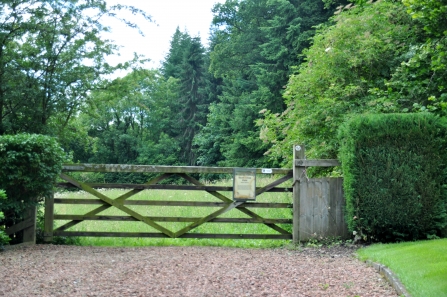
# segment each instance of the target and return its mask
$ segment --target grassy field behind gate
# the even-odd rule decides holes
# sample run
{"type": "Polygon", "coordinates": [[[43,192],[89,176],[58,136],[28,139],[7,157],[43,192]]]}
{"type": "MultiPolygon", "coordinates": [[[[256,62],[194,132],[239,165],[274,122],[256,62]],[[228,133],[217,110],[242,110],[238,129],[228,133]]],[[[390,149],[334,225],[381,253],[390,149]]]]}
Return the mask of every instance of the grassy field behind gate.
{"type": "MultiPolygon", "coordinates": [[[[80,237],[81,245],[106,246],[217,246],[240,247],[277,247],[291,242],[287,240],[222,239],[181,239],[159,238],[80,237]]],[[[203,191],[144,190],[128,200],[148,200],[221,202],[217,198],[203,191]]],[[[66,231],[134,232],[160,232],[142,222],[102,221],[95,221],[91,220],[80,223],[66,231]]],[[[188,217],[203,217],[219,209],[212,207],[181,207],[159,206],[136,206],[128,205],[129,208],[145,216],[188,217]]],[[[204,233],[255,234],[278,234],[276,231],[262,224],[246,223],[206,223],[189,232],[204,233]]],[[[77,205],[55,204],[55,214],[64,214],[81,215],[98,207],[98,205],[77,205]]],[[[292,219],[292,209],[273,209],[249,208],[264,218],[273,218],[292,219]]],[[[292,203],[292,192],[286,193],[264,193],[257,197],[256,202],[292,203]]],[[[90,194],[82,191],[58,193],[54,197],[63,198],[97,199],[90,194]]],[[[192,223],[172,222],[156,222],[174,232],[192,223]]],[[[249,216],[234,208],[220,217],[243,218],[248,218],[249,216]]],[[[111,198],[115,198],[130,190],[99,190],[105,195],[111,198]]],[[[125,213],[115,208],[110,208],[97,215],[113,215],[128,216],[125,213]]],[[[257,186],[263,186],[275,180],[272,178],[257,178],[257,186]]],[[[232,184],[232,180],[225,180],[214,185],[227,186],[232,184]]],[[[55,224],[55,228],[69,222],[57,220],[55,224]]],[[[285,229],[291,231],[293,225],[279,225],[285,229]]],[[[232,192],[220,192],[231,199],[232,192]]],[[[290,187],[290,181],[285,185],[290,187]]]]}

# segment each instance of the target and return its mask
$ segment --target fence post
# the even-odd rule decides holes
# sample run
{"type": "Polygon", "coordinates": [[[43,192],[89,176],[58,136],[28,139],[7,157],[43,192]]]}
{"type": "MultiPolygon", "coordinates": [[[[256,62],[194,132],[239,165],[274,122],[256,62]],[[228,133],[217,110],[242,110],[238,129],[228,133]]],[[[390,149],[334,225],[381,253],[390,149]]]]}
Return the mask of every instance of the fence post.
{"type": "Polygon", "coordinates": [[[297,167],[295,160],[300,159],[305,159],[305,149],[304,145],[294,145],[293,150],[293,210],[293,243],[297,245],[300,241],[300,185],[304,167],[297,167]]]}
{"type": "Polygon", "coordinates": [[[51,243],[53,240],[53,231],[54,211],[54,194],[50,197],[46,197],[45,200],[45,214],[44,219],[45,217],[44,226],[44,242],[51,243]]]}

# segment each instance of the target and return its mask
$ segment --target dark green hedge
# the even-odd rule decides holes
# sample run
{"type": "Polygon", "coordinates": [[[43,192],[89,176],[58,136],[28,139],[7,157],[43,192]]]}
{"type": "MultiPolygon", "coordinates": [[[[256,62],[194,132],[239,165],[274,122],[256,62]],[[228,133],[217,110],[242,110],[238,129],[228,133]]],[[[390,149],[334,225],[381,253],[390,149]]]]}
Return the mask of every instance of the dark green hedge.
{"type": "Polygon", "coordinates": [[[46,196],[51,194],[57,177],[62,167],[62,164],[65,158],[65,153],[54,138],[42,135],[30,134],[20,134],[16,135],[10,135],[0,136],[0,189],[6,190],[7,199],[2,207],[7,218],[9,214],[18,214],[30,206],[35,205],[46,196]]]}
{"type": "Polygon", "coordinates": [[[364,115],[356,117],[345,123],[339,130],[339,138],[341,145],[339,156],[343,171],[347,221],[349,229],[356,232],[365,240],[387,242],[391,241],[425,239],[439,235],[447,223],[446,209],[447,199],[445,187],[447,183],[447,121],[427,113],[417,114],[396,114],[364,115]]]}

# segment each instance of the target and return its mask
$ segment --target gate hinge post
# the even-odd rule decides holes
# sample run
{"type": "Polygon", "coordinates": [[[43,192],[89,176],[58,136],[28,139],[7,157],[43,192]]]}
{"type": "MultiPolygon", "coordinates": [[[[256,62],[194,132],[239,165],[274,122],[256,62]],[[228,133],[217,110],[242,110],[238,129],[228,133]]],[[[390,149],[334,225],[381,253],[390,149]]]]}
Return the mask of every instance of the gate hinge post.
{"type": "Polygon", "coordinates": [[[45,203],[44,224],[44,242],[47,243],[51,243],[53,240],[54,215],[54,192],[51,197],[45,197],[45,203]]]}
{"type": "Polygon", "coordinates": [[[296,166],[295,160],[300,159],[305,159],[305,149],[304,145],[294,145],[293,148],[293,208],[293,230],[292,228],[293,242],[295,244],[300,244],[300,188],[301,178],[303,174],[304,167],[300,166],[296,166]]]}

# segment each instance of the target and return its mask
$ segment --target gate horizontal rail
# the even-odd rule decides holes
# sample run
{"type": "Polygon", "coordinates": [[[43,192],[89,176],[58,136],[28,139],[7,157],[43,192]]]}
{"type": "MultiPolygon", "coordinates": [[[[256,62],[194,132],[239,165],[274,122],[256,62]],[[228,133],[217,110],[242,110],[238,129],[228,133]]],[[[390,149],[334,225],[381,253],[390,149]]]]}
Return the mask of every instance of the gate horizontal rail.
{"type": "MultiPolygon", "coordinates": [[[[186,206],[209,207],[222,207],[228,204],[227,203],[219,202],[206,202],[184,201],[164,201],[154,200],[150,201],[146,200],[130,200],[122,202],[125,205],[135,205],[158,206],[186,206]]],[[[293,208],[292,204],[288,203],[267,203],[248,202],[240,204],[237,208],[293,208]]],[[[107,205],[107,203],[103,201],[96,199],[95,200],[91,199],[69,198],[54,198],[54,203],[61,204],[94,204],[107,205]]]]}
{"type": "MultiPolygon", "coordinates": [[[[95,216],[73,215],[57,215],[57,214],[53,216],[55,220],[94,220],[117,221],[139,221],[133,217],[125,216],[95,216]]],[[[215,218],[207,222],[210,223],[267,223],[274,224],[278,223],[285,224],[291,224],[293,219],[261,219],[239,218],[215,218]]],[[[148,216],[146,217],[154,221],[171,222],[195,222],[201,219],[201,217],[164,217],[148,216]]]]}
{"type": "MultiPolygon", "coordinates": [[[[147,189],[168,190],[175,190],[198,191],[233,191],[233,186],[201,186],[179,185],[155,185],[133,184],[121,184],[89,183],[85,184],[95,189],[136,189],[143,190],[147,189]]],[[[289,187],[285,187],[283,188],[273,188],[265,192],[292,192],[293,188],[289,187]]],[[[73,184],[67,183],[57,183],[57,186],[61,188],[77,188],[73,184]]],[[[257,187],[256,189],[259,190],[263,188],[257,187]]]]}
{"type": "MultiPolygon", "coordinates": [[[[190,233],[186,233],[176,238],[186,238],[209,239],[268,239],[272,240],[277,239],[286,240],[292,238],[288,235],[264,234],[224,234],[190,233]]],[[[150,233],[124,232],[126,233],[118,232],[84,232],[74,231],[66,232],[61,231],[59,232],[55,232],[55,236],[75,236],[98,237],[113,237],[150,238],[171,238],[165,234],[161,233],[150,233]]]]}

